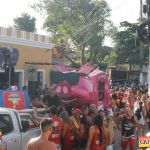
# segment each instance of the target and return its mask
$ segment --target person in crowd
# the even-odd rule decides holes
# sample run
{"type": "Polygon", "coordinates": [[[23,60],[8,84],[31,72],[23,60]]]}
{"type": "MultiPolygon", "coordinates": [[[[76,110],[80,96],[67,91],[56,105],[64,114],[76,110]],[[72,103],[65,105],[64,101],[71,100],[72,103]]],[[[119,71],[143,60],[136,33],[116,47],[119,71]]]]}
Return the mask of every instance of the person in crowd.
{"type": "Polygon", "coordinates": [[[127,91],[128,95],[128,98],[127,96],[128,102],[132,111],[134,112],[134,102],[136,101],[135,96],[131,88],[128,88],[128,93],[127,91]]]}
{"type": "Polygon", "coordinates": [[[43,97],[44,96],[48,94],[49,94],[49,87],[48,89],[47,84],[45,84],[45,87],[43,91],[42,92],[43,97]]]}
{"type": "Polygon", "coordinates": [[[84,129],[84,134],[82,139],[81,140],[81,148],[84,150],[85,150],[88,138],[88,133],[89,129],[92,124],[92,120],[90,116],[89,115],[88,116],[89,112],[88,106],[82,106],[81,110],[80,121],[82,125],[83,123],[84,129]]]}
{"type": "Polygon", "coordinates": [[[49,137],[49,141],[53,142],[57,145],[57,149],[60,150],[61,150],[61,143],[62,131],[63,123],[61,118],[59,118],[57,113],[58,111],[57,112],[57,108],[56,106],[52,106],[50,109],[50,116],[53,120],[52,121],[52,132],[50,136],[49,137]]]}
{"type": "Polygon", "coordinates": [[[81,150],[82,148],[82,147],[81,143],[84,135],[84,129],[85,131],[84,126],[83,124],[82,124],[80,120],[81,110],[77,108],[72,111],[72,115],[71,119],[73,123],[73,130],[75,137],[74,144],[74,148],[78,150],[81,150]]]}
{"type": "Polygon", "coordinates": [[[38,97],[36,98],[41,99],[41,93],[42,95],[41,90],[40,83],[37,88],[35,90],[35,97],[38,97]]]}
{"type": "MultiPolygon", "coordinates": [[[[141,100],[143,103],[143,107],[145,110],[146,113],[147,111],[149,106],[148,105],[148,98],[146,94],[143,94],[141,98],[141,100]]],[[[145,114],[145,116],[146,116],[146,115],[145,114]]]]}
{"type": "Polygon", "coordinates": [[[134,127],[134,126],[138,124],[138,120],[137,120],[136,116],[134,116],[130,108],[131,107],[127,107],[124,115],[122,115],[118,116],[118,120],[117,119],[118,125],[120,122],[118,122],[119,119],[121,121],[121,127],[119,126],[118,127],[122,132],[122,137],[121,142],[122,150],[126,150],[129,142],[130,147],[130,150],[134,150],[135,146],[134,144],[135,142],[134,127]]]}
{"type": "Polygon", "coordinates": [[[40,123],[41,135],[39,137],[31,139],[28,144],[27,146],[27,150],[57,150],[56,146],[53,142],[49,142],[48,137],[49,139],[49,135],[51,135],[52,131],[52,119],[48,118],[43,118],[45,119],[42,119],[40,123]]]}
{"type": "Polygon", "coordinates": [[[106,118],[105,112],[103,107],[99,108],[98,112],[104,120],[105,116],[106,118]]]}
{"type": "Polygon", "coordinates": [[[123,100],[122,99],[124,96],[124,91],[122,87],[119,87],[119,91],[117,92],[117,96],[119,100],[123,100]]]}
{"type": "Polygon", "coordinates": [[[149,105],[149,109],[147,113],[148,124],[148,128],[150,131],[150,107],[149,105]]]}
{"type": "Polygon", "coordinates": [[[93,123],[94,123],[94,119],[97,114],[97,109],[95,104],[91,104],[89,107],[89,115],[91,118],[93,123]]]}
{"type": "Polygon", "coordinates": [[[26,91],[27,90],[27,86],[25,84],[22,88],[23,91],[26,91]]]}
{"type": "Polygon", "coordinates": [[[103,120],[100,114],[97,114],[94,120],[94,125],[90,127],[89,132],[88,140],[86,150],[104,150],[105,145],[105,141],[107,144],[107,137],[105,131],[105,129],[103,125],[103,120]]]}
{"type": "Polygon", "coordinates": [[[138,90],[135,97],[137,98],[135,98],[134,107],[134,114],[135,112],[139,107],[139,102],[141,101],[141,97],[142,95],[138,90]]]}
{"type": "Polygon", "coordinates": [[[127,97],[128,97],[127,91],[126,93],[125,91],[124,96],[122,99],[122,103],[128,103],[127,97]]]}
{"type": "Polygon", "coordinates": [[[120,110],[120,101],[122,101],[118,98],[117,91],[115,91],[113,95],[112,93],[111,102],[112,108],[114,112],[116,112],[118,107],[120,110]]]}
{"type": "MultiPolygon", "coordinates": [[[[52,106],[50,109],[50,116],[52,119],[52,126],[51,124],[52,128],[52,131],[50,135],[49,136],[48,140],[51,142],[55,143],[57,146],[57,150],[61,150],[61,144],[62,130],[63,124],[62,119],[58,117],[57,111],[57,107],[56,106],[52,106]]],[[[33,118],[38,121],[41,121],[42,119],[42,117],[38,116],[34,108],[34,111],[33,118]]]]}
{"type": "Polygon", "coordinates": [[[10,89],[13,91],[17,91],[18,90],[18,86],[15,82],[14,86],[13,84],[10,89]]]}
{"type": "Polygon", "coordinates": [[[145,121],[146,112],[144,108],[143,107],[143,102],[141,102],[143,101],[139,102],[139,109],[140,117],[138,121],[139,126],[137,127],[139,127],[140,135],[143,135],[144,137],[144,127],[146,122],[145,121]]]}
{"type": "Polygon", "coordinates": [[[108,118],[104,118],[106,119],[102,121],[106,122],[107,128],[106,127],[107,133],[107,145],[106,150],[114,150],[115,148],[115,136],[114,129],[116,126],[116,125],[112,119],[113,118],[107,117],[108,118]]]}
{"type": "Polygon", "coordinates": [[[147,106],[148,106],[147,111],[147,118],[148,128],[150,131],[150,97],[148,97],[147,106]]]}
{"type": "Polygon", "coordinates": [[[73,128],[73,123],[67,111],[62,111],[61,113],[61,117],[63,121],[62,137],[62,150],[73,150],[74,143],[75,137],[74,132],[73,134],[73,130],[74,126],[73,128]]]}
{"type": "Polygon", "coordinates": [[[47,109],[54,105],[55,106],[56,106],[59,111],[60,108],[62,103],[60,97],[56,95],[56,93],[54,89],[50,89],[48,94],[43,97],[42,99],[42,103],[43,107],[47,109]]]}

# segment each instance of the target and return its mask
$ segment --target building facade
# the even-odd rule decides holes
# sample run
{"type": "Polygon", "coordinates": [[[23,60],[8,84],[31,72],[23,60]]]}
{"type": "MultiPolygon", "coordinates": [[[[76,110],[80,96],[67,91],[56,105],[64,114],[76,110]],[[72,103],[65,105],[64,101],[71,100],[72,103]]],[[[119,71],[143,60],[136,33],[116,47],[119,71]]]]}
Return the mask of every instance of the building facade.
{"type": "MultiPolygon", "coordinates": [[[[15,71],[15,80],[19,87],[20,90],[24,85],[28,85],[29,75],[29,71],[32,67],[33,68],[35,69],[37,74],[37,78],[33,80],[38,80],[38,83],[40,83],[41,88],[44,88],[45,84],[50,85],[50,71],[51,65],[45,65],[43,64],[48,63],[50,64],[52,61],[52,54],[51,50],[54,46],[54,44],[52,44],[52,40],[51,37],[27,32],[23,31],[16,30],[11,28],[6,28],[0,27],[0,46],[9,46],[17,48],[19,52],[19,58],[17,63],[14,69],[15,71]]],[[[5,70],[0,69],[0,74],[1,74],[0,78],[2,81],[2,74],[5,70]]]]}

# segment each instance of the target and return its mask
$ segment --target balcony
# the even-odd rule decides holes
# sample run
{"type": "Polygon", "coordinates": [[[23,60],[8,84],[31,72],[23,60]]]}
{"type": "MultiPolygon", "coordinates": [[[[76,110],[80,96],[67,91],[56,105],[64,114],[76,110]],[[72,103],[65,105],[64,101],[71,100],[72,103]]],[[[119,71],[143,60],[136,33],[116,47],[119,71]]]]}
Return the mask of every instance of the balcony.
{"type": "Polygon", "coordinates": [[[52,49],[54,46],[54,44],[52,44],[52,39],[51,37],[42,35],[29,32],[22,31],[13,29],[14,28],[8,28],[0,27],[0,41],[4,43],[11,43],[15,44],[31,46],[36,47],[38,47],[52,49]]]}

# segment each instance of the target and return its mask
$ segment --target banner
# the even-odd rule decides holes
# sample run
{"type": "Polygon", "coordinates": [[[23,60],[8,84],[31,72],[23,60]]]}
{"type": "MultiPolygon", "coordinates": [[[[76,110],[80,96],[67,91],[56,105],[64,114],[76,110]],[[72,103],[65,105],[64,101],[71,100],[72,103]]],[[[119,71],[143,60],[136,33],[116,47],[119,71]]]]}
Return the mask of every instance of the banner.
{"type": "Polygon", "coordinates": [[[139,148],[150,148],[150,136],[139,136],[139,148]]]}
{"type": "Polygon", "coordinates": [[[30,101],[27,91],[0,91],[0,107],[10,108],[14,109],[19,110],[30,108],[30,101]]]}

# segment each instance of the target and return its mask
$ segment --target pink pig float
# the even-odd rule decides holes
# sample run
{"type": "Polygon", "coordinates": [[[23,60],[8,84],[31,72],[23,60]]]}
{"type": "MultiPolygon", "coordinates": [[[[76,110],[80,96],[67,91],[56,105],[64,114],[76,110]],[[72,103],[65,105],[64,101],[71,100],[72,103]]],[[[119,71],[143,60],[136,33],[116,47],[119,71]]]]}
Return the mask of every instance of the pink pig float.
{"type": "Polygon", "coordinates": [[[92,104],[96,104],[97,106],[102,103],[106,109],[107,108],[108,108],[110,100],[110,87],[108,78],[105,72],[102,71],[94,68],[92,65],[86,65],[82,66],[79,70],[74,70],[71,68],[64,66],[59,65],[55,67],[55,70],[51,71],[51,82],[53,87],[56,91],[57,95],[61,97],[63,101],[66,106],[79,106],[92,104]]]}

